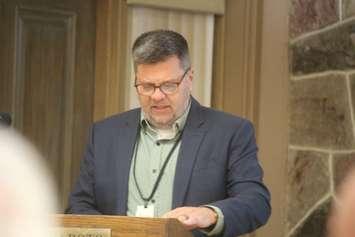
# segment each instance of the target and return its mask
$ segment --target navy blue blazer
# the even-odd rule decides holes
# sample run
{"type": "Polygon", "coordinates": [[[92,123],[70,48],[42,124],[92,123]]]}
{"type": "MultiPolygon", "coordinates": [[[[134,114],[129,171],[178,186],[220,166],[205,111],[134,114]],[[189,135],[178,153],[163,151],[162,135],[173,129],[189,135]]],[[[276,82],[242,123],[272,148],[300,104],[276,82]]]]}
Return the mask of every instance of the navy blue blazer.
{"type": "MultiPolygon", "coordinates": [[[[252,124],[247,120],[201,106],[197,101],[192,98],[191,108],[186,121],[177,163],[173,191],[173,208],[184,206],[197,206],[207,204],[219,207],[224,214],[225,222],[224,230],[221,236],[232,237],[253,231],[260,226],[266,223],[271,211],[269,192],[262,181],[263,173],[257,158],[257,148],[252,124]]],[[[86,151],[81,167],[79,178],[69,199],[67,213],[84,214],[126,215],[127,207],[129,173],[140,117],[140,109],[134,109],[96,123],[92,126],[86,151]]],[[[199,232],[194,232],[195,235],[203,235],[199,232]]]]}

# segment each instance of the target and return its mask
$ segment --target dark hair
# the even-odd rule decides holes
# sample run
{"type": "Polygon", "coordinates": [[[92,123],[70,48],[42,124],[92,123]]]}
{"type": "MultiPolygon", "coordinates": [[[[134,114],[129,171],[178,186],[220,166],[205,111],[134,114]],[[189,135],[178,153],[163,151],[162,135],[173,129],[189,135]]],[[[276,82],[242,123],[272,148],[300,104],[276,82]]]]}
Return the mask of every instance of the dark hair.
{"type": "Polygon", "coordinates": [[[152,64],[164,61],[173,56],[177,56],[180,61],[181,67],[185,70],[190,67],[190,62],[188,49],[188,45],[186,39],[180,34],[176,32],[169,30],[156,30],[142,33],[135,41],[132,48],[132,54],[133,58],[134,68],[136,70],[138,65],[143,64],[152,64]]]}

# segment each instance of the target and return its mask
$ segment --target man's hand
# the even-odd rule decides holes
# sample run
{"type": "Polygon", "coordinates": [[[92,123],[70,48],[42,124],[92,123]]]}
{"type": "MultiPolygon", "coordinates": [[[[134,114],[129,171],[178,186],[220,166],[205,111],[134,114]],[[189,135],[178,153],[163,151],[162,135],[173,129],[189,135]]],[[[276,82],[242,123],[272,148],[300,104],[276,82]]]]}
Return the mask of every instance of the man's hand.
{"type": "Polygon", "coordinates": [[[161,217],[166,218],[175,218],[179,220],[188,230],[192,230],[198,228],[202,229],[203,228],[207,228],[215,224],[217,221],[218,216],[217,213],[210,208],[206,207],[181,207],[170,211],[166,213],[161,217]]]}

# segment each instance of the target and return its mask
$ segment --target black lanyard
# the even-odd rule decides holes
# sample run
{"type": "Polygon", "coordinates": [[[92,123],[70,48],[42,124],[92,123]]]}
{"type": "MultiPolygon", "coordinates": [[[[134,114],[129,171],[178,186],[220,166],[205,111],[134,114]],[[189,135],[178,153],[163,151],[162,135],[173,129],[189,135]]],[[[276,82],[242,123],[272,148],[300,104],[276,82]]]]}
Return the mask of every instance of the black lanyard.
{"type": "Polygon", "coordinates": [[[180,134],[178,138],[169,152],[167,158],[166,158],[160,171],[156,181],[155,182],[152,190],[150,194],[147,198],[143,196],[143,194],[138,184],[136,176],[136,166],[137,156],[140,139],[140,130],[139,132],[138,130],[136,147],[134,157],[133,163],[134,161],[133,171],[134,181],[137,188],[139,194],[141,198],[144,202],[144,207],[147,208],[149,202],[153,197],[158,187],[162,177],[165,169],[173,153],[176,148],[182,137],[182,131],[180,134]]]}

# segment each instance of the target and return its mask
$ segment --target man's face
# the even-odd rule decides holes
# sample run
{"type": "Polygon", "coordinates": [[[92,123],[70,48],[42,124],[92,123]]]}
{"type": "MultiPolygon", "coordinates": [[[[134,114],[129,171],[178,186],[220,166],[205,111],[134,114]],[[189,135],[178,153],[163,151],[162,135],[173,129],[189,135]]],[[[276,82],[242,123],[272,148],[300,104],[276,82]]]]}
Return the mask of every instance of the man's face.
{"type": "MultiPolygon", "coordinates": [[[[144,112],[146,117],[152,125],[158,128],[167,128],[171,126],[177,118],[181,116],[187,107],[192,88],[192,82],[193,76],[191,71],[188,71],[175,92],[172,94],[165,94],[159,89],[157,87],[151,96],[138,94],[141,107],[144,112]]],[[[136,84],[147,83],[151,83],[158,86],[166,82],[179,82],[185,71],[180,64],[180,60],[175,56],[171,56],[167,60],[153,64],[141,64],[137,66],[136,77],[136,84]]]]}

